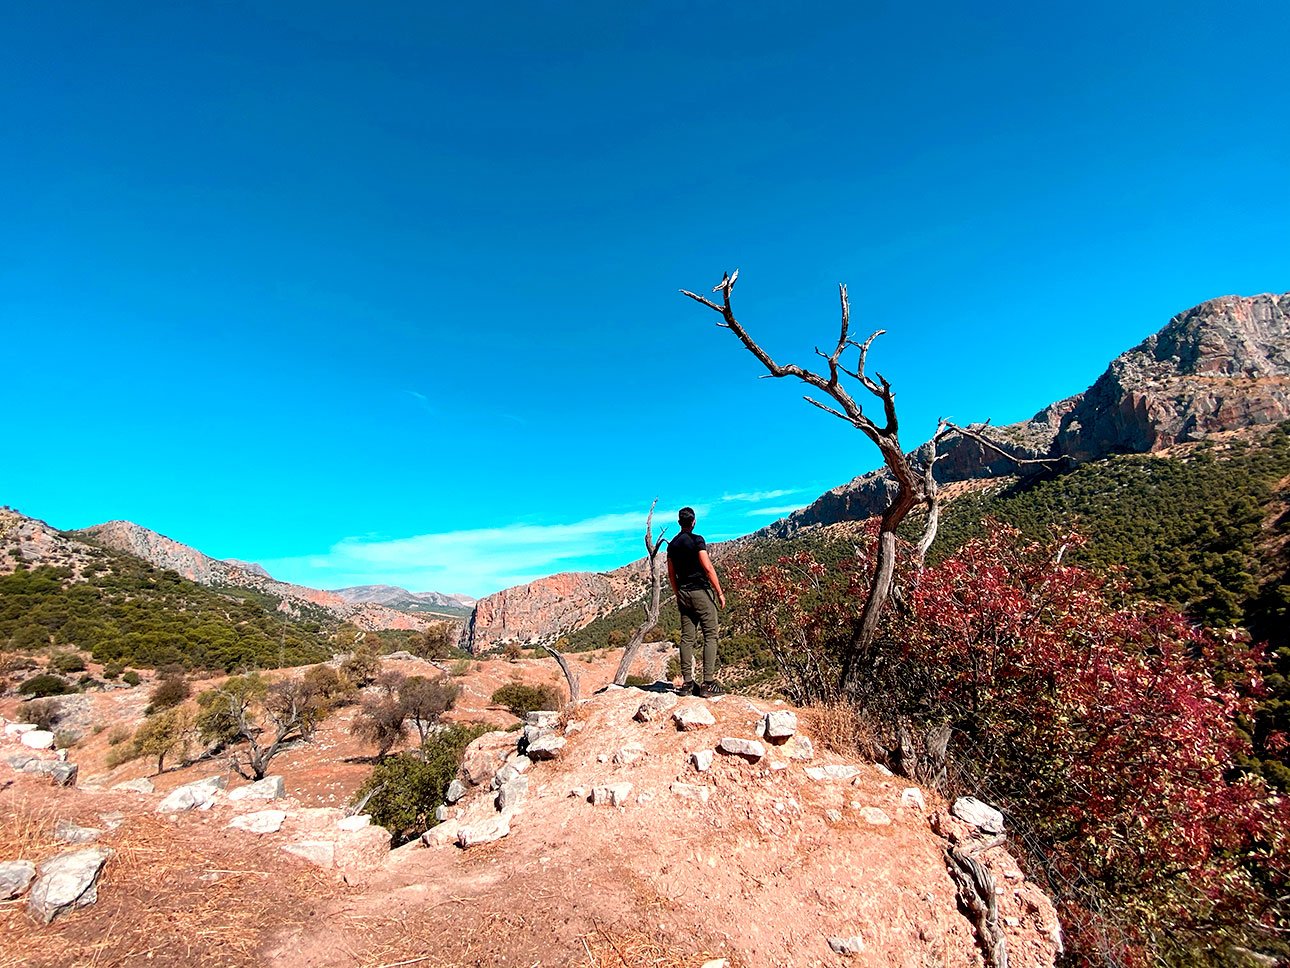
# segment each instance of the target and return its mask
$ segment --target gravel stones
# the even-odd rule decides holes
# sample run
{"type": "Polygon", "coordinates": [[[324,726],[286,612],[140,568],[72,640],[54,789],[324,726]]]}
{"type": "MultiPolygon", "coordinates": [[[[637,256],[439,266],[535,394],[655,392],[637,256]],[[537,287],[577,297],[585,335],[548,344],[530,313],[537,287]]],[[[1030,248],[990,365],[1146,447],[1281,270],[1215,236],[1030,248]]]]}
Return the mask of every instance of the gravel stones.
{"type": "Polygon", "coordinates": [[[843,781],[851,779],[860,773],[860,768],[855,766],[837,764],[818,767],[808,767],[804,770],[809,778],[819,781],[843,781]]]}
{"type": "Polygon", "coordinates": [[[265,777],[258,781],[241,786],[231,791],[228,795],[229,801],[238,801],[244,799],[260,799],[269,800],[283,798],[285,790],[283,776],[274,775],[265,777]]]}
{"type": "Polygon", "coordinates": [[[30,861],[19,860],[0,863],[0,901],[8,900],[19,896],[28,888],[36,874],[36,865],[30,861]]]}
{"type": "Polygon", "coordinates": [[[697,772],[707,772],[711,767],[714,756],[714,750],[702,750],[692,753],[690,757],[692,765],[697,772]]]}
{"type": "Polygon", "coordinates": [[[110,850],[99,847],[92,847],[60,854],[40,864],[37,877],[32,885],[27,905],[28,914],[39,922],[48,924],[61,913],[69,909],[87,906],[97,901],[97,879],[103,866],[112,854],[110,850]]]}
{"type": "Polygon", "coordinates": [[[565,738],[554,735],[547,735],[534,742],[529,744],[526,751],[529,758],[533,760],[554,759],[567,742],[565,738]]]}
{"type": "Polygon", "coordinates": [[[661,693],[648,698],[639,706],[632,719],[644,723],[660,720],[666,712],[677,704],[679,698],[673,693],[661,693]]]}
{"type": "Polygon", "coordinates": [[[629,782],[623,782],[615,784],[594,787],[591,794],[591,801],[593,805],[607,805],[615,807],[624,805],[634,786],[629,782]]]}
{"type": "Polygon", "coordinates": [[[687,704],[673,712],[672,718],[678,729],[682,731],[691,731],[705,728],[715,724],[715,718],[707,707],[701,704],[687,704]]]}
{"type": "Polygon", "coordinates": [[[765,750],[760,742],[736,737],[724,737],[718,745],[717,749],[724,753],[741,757],[753,762],[760,760],[765,754],[765,750]]]}
{"type": "Polygon", "coordinates": [[[207,808],[211,804],[216,793],[226,787],[227,782],[224,776],[213,776],[177,787],[161,801],[157,808],[157,812],[170,813],[186,811],[196,808],[207,808]]]}
{"type": "Polygon", "coordinates": [[[797,723],[795,714],[787,710],[779,710],[766,713],[762,720],[762,734],[768,740],[777,745],[786,741],[796,733],[797,723]]]}
{"type": "Polygon", "coordinates": [[[286,816],[285,811],[271,809],[245,814],[234,818],[227,826],[231,828],[245,830],[252,833],[259,834],[273,833],[279,831],[286,816]]]}
{"type": "Polygon", "coordinates": [[[978,827],[984,832],[994,834],[1000,834],[1004,832],[1004,819],[1002,813],[974,797],[960,797],[954,803],[951,811],[954,816],[963,821],[978,827]]]}

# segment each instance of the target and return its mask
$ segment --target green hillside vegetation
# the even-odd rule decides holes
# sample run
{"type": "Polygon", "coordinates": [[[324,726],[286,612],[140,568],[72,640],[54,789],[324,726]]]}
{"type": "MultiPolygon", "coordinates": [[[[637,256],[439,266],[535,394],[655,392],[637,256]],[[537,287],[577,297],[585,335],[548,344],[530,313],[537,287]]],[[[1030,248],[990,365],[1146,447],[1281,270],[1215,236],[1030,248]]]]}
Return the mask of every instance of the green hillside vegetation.
{"type": "Polygon", "coordinates": [[[331,657],[330,629],[315,621],[291,621],[246,598],[231,598],[129,556],[103,552],[102,558],[83,569],[84,581],[74,581],[70,569],[41,566],[32,570],[20,565],[14,573],[0,577],[0,649],[28,653],[60,646],[86,650],[98,661],[148,668],[177,663],[186,667],[225,670],[311,663],[331,657]]]}

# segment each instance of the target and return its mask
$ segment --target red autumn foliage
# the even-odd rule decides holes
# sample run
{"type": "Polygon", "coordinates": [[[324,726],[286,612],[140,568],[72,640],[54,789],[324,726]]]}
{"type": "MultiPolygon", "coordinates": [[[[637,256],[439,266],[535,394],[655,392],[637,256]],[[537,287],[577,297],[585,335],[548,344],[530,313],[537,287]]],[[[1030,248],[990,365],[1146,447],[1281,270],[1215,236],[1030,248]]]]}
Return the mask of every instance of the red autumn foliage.
{"type": "MultiPolygon", "coordinates": [[[[1261,685],[1254,672],[1259,654],[1246,646],[1219,641],[1163,605],[1130,600],[1117,580],[1063,564],[1061,549],[1080,540],[1068,534],[1048,546],[1018,543],[1016,532],[996,527],[990,538],[969,543],[934,566],[901,574],[896,607],[888,609],[859,694],[855,695],[879,726],[951,727],[954,786],[980,794],[1004,810],[1034,866],[1060,902],[1073,955],[1089,963],[1131,964],[1222,940],[1267,945],[1262,930],[1286,915],[1278,903],[1290,882],[1290,808],[1256,779],[1241,776],[1237,766],[1249,743],[1234,721],[1250,712],[1261,685]]],[[[804,554],[735,580],[748,601],[751,623],[774,650],[796,699],[829,698],[838,648],[859,615],[868,570],[860,560],[831,571],[804,554]]]]}

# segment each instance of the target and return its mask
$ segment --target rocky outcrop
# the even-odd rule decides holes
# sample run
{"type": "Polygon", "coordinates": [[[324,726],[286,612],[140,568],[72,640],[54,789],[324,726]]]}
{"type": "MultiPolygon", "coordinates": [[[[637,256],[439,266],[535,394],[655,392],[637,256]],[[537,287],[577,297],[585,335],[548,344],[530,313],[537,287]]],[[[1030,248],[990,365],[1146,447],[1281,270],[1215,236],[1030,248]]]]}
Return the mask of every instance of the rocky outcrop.
{"type": "MultiPolygon", "coordinates": [[[[1087,391],[1050,405],[1025,422],[990,429],[987,434],[1016,456],[1081,463],[1121,453],[1149,453],[1225,431],[1271,426],[1290,417],[1290,295],[1229,296],[1205,302],[1173,318],[1162,330],[1119,356],[1087,391]]],[[[758,537],[787,537],[805,528],[867,518],[884,511],[896,486],[884,470],[875,470],[827,492],[814,503],[760,530],[758,537]]],[[[1015,475],[1016,465],[970,439],[952,435],[941,446],[935,476],[942,483],[1015,475]]]]}
{"type": "Polygon", "coordinates": [[[599,617],[638,600],[645,591],[645,572],[643,562],[637,562],[608,573],[573,572],[561,573],[500,591],[479,600],[461,633],[460,645],[475,655],[508,642],[518,642],[525,645],[536,644],[582,628],[599,617]]]}
{"type": "Polygon", "coordinates": [[[446,594],[432,591],[426,592],[412,592],[402,587],[382,584],[349,587],[335,590],[335,594],[350,603],[371,603],[399,609],[416,610],[431,608],[469,608],[475,604],[475,599],[459,594],[446,594]]]}

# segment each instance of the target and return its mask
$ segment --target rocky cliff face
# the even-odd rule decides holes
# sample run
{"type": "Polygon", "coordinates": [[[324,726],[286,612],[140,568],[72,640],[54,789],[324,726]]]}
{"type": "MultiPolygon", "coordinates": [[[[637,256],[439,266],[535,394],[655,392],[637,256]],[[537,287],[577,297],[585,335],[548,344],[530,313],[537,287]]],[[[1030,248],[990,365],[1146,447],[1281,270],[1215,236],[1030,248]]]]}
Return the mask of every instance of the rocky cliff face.
{"type": "Polygon", "coordinates": [[[348,602],[357,603],[367,602],[395,608],[416,610],[428,607],[467,608],[474,605],[475,600],[465,595],[434,592],[412,592],[402,587],[382,584],[355,586],[334,590],[336,594],[348,602]]]}
{"type": "Polygon", "coordinates": [[[247,588],[279,600],[279,609],[296,616],[309,607],[319,607],[341,621],[351,622],[363,630],[397,629],[422,630],[437,619],[366,602],[349,602],[340,594],[272,580],[262,568],[234,560],[226,561],[212,558],[195,549],[129,521],[112,521],[68,534],[73,537],[78,535],[109,548],[141,558],[157,567],[173,571],[190,580],[207,586],[247,588]]]}
{"type": "MultiPolygon", "coordinates": [[[[1073,462],[1087,462],[1118,453],[1148,453],[1224,431],[1271,426],[1290,417],[1290,295],[1229,296],[1205,302],[1173,318],[1162,330],[1116,358],[1089,390],[1046,407],[1029,420],[986,432],[1010,452],[1022,458],[1064,458],[1073,462]]],[[[801,529],[840,521],[861,520],[883,511],[896,487],[884,470],[876,470],[827,492],[811,505],[761,530],[758,535],[783,538],[801,529]]],[[[970,439],[954,436],[942,443],[935,474],[941,483],[1014,475],[1016,466],[970,439]]]]}
{"type": "Polygon", "coordinates": [[[527,645],[552,640],[560,635],[583,628],[596,618],[637,601],[648,587],[648,561],[644,559],[608,573],[570,572],[548,576],[527,584],[509,588],[480,599],[462,630],[460,646],[476,655],[511,640],[527,645]]]}

